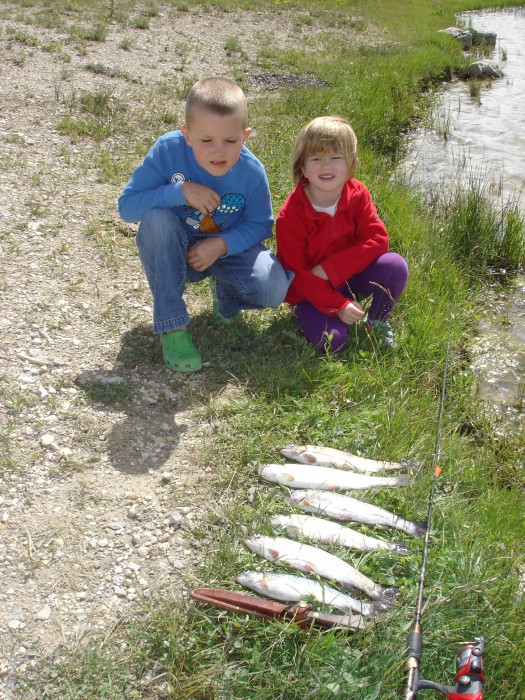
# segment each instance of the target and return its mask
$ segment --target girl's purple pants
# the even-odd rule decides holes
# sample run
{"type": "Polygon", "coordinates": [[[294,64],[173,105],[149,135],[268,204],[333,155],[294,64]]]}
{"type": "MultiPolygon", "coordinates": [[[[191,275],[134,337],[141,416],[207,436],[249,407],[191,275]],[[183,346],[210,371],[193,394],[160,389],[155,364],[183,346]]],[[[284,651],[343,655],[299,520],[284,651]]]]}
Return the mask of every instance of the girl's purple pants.
{"type": "MultiPolygon", "coordinates": [[[[390,252],[380,256],[363,271],[351,277],[339,291],[348,298],[359,301],[372,296],[367,316],[367,322],[386,321],[390,315],[395,304],[406,286],[408,275],[408,268],[406,262],[399,254],[390,252]]],[[[318,310],[307,301],[302,301],[292,308],[307,339],[318,348],[326,351],[335,352],[342,351],[348,342],[350,327],[336,316],[329,316],[318,310]]]]}

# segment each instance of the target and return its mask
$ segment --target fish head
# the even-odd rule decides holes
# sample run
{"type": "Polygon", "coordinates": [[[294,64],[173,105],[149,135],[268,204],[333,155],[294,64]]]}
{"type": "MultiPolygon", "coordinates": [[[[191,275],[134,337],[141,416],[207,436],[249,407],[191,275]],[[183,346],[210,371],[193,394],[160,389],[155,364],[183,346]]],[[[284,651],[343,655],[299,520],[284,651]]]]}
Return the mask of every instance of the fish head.
{"type": "Polygon", "coordinates": [[[263,545],[263,535],[253,535],[245,540],[245,545],[252,551],[259,552],[263,545]]]}
{"type": "Polygon", "coordinates": [[[252,585],[259,584],[264,578],[264,573],[261,572],[251,571],[240,572],[236,578],[236,582],[242,585],[252,585]]]}
{"type": "Polygon", "coordinates": [[[303,499],[307,497],[309,492],[306,490],[296,489],[291,492],[288,498],[290,502],[294,503],[298,503],[302,501],[303,499]]]}

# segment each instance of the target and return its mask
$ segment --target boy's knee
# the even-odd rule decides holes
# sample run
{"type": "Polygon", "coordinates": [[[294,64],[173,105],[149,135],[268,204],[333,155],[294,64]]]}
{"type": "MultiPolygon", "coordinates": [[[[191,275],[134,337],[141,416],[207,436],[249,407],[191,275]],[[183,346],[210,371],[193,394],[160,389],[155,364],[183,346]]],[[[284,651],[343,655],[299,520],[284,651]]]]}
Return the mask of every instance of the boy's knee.
{"type": "Polygon", "coordinates": [[[162,208],[155,208],[147,211],[144,215],[139,226],[139,231],[144,230],[159,232],[172,230],[178,223],[178,217],[172,209],[162,208]]]}
{"type": "Polygon", "coordinates": [[[179,219],[173,210],[162,208],[148,210],[144,215],[139,227],[137,235],[137,243],[139,250],[145,252],[151,250],[170,250],[175,246],[186,245],[186,240],[184,236],[178,235],[183,230],[179,219]]]}
{"type": "Polygon", "coordinates": [[[265,301],[264,306],[274,308],[280,306],[284,300],[294,275],[290,272],[283,269],[280,263],[276,262],[276,264],[271,268],[270,273],[264,284],[264,291],[265,301]]]}

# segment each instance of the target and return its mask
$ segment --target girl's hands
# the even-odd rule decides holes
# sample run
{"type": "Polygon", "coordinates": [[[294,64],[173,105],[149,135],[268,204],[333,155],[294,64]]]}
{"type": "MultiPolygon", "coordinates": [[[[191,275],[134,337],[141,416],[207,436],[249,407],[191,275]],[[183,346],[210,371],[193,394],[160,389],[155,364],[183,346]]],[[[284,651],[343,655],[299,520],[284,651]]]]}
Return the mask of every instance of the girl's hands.
{"type": "Polygon", "coordinates": [[[342,309],[337,312],[337,316],[341,319],[340,320],[349,325],[353,324],[360,320],[364,315],[364,311],[361,305],[356,301],[351,301],[342,309]]]}

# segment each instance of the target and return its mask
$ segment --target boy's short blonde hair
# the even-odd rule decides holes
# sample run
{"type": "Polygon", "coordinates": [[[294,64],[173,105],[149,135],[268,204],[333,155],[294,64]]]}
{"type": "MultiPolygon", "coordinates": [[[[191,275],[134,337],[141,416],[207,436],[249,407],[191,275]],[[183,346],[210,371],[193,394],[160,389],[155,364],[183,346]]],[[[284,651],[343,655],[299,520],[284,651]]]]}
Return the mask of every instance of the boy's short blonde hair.
{"type": "Polygon", "coordinates": [[[322,155],[332,152],[339,152],[343,154],[349,171],[349,177],[354,177],[358,163],[357,154],[357,138],[351,126],[345,118],[338,116],[323,116],[311,120],[298,134],[294,148],[292,163],[292,171],[294,183],[297,184],[304,176],[303,170],[307,159],[313,155],[322,155]]]}
{"type": "Polygon", "coordinates": [[[248,127],[248,116],[247,101],[243,91],[233,80],[225,77],[210,77],[199,80],[191,89],[186,99],[185,116],[186,125],[189,126],[194,113],[199,110],[206,110],[219,115],[238,115],[244,129],[248,127]]]}

